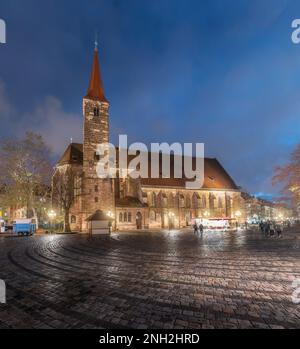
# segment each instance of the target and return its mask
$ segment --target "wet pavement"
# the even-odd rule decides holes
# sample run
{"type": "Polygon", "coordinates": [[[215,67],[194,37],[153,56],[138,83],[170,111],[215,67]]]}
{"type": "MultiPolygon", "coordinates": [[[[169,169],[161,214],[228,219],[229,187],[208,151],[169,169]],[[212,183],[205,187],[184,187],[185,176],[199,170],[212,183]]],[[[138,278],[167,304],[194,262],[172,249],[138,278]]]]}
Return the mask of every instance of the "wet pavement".
{"type": "Polygon", "coordinates": [[[295,304],[291,298],[300,295],[292,284],[294,280],[300,279],[300,233],[286,233],[282,239],[266,239],[258,232],[206,232],[202,238],[188,231],[116,233],[109,237],[93,237],[74,235],[65,236],[61,235],[17,238],[0,238],[0,276],[7,284],[7,304],[0,304],[0,328],[95,328],[116,329],[131,328],[156,329],[250,328],[300,328],[300,304],[295,304]]]}

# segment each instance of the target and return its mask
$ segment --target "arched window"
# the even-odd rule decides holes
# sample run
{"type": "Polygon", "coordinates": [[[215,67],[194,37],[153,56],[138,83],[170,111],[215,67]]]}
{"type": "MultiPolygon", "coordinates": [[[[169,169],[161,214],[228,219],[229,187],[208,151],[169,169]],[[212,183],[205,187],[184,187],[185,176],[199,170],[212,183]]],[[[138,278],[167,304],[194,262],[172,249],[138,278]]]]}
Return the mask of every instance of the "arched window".
{"type": "Polygon", "coordinates": [[[150,221],[156,221],[156,216],[155,211],[151,210],[150,213],[150,221]]]}
{"type": "Polygon", "coordinates": [[[125,211],[124,216],[124,222],[127,222],[127,213],[125,211]]]}
{"type": "Polygon", "coordinates": [[[187,195],[186,198],[186,207],[189,208],[191,207],[191,202],[190,195],[187,195]]]}
{"type": "Polygon", "coordinates": [[[123,215],[120,211],[119,216],[119,222],[122,222],[123,220],[123,215]]]}
{"type": "Polygon", "coordinates": [[[98,203],[99,201],[98,197],[95,197],[95,203],[98,203]]]}
{"type": "Polygon", "coordinates": [[[169,195],[169,207],[173,208],[174,206],[174,196],[171,192],[169,195]]]}
{"type": "Polygon", "coordinates": [[[71,218],[71,223],[74,224],[76,223],[76,216],[72,215],[71,218]]]}
{"type": "Polygon", "coordinates": [[[223,208],[223,204],[222,199],[220,196],[218,199],[218,208],[223,208]]]}
{"type": "Polygon", "coordinates": [[[128,222],[130,222],[131,224],[132,220],[132,213],[128,213],[128,222]]]}
{"type": "Polygon", "coordinates": [[[151,205],[154,207],[156,207],[157,202],[157,198],[155,193],[153,191],[151,201],[151,205]]]}
{"type": "Polygon", "coordinates": [[[95,107],[94,110],[94,115],[95,117],[99,117],[100,113],[100,111],[98,107],[95,107]]]}
{"type": "Polygon", "coordinates": [[[202,197],[202,208],[206,208],[207,204],[206,200],[206,196],[204,194],[202,197]]]}

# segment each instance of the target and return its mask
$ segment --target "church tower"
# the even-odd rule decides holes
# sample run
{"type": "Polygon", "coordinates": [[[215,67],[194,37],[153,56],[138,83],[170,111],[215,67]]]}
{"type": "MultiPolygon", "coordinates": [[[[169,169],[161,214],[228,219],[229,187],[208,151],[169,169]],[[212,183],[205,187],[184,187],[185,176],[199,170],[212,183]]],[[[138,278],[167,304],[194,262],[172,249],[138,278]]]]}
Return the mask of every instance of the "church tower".
{"type": "Polygon", "coordinates": [[[105,143],[109,143],[109,102],[105,97],[103,85],[101,77],[97,43],[96,42],[94,53],[92,71],[87,94],[83,99],[84,134],[83,145],[83,186],[82,207],[83,217],[82,228],[86,231],[86,224],[85,219],[96,211],[101,210],[106,213],[109,212],[114,212],[114,202],[113,183],[112,179],[99,179],[96,172],[97,163],[99,159],[97,155],[97,145],[105,143]]]}

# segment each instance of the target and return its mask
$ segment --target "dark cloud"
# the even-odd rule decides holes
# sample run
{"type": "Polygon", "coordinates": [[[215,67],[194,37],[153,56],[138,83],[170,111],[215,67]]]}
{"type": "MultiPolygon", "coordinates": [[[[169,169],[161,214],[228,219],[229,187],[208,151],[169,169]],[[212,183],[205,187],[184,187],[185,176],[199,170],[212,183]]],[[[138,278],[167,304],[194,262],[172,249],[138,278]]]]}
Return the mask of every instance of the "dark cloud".
{"type": "Polygon", "coordinates": [[[0,112],[1,122],[0,137],[7,133],[18,134],[29,128],[41,132],[58,157],[71,138],[80,141],[82,132],[82,97],[85,93],[90,72],[94,31],[98,31],[101,54],[101,63],[106,94],[111,103],[111,128],[112,140],[116,143],[118,134],[128,134],[130,141],[205,142],[207,155],[219,158],[238,183],[253,193],[276,194],[278,189],[271,186],[273,168],[278,164],[285,162],[291,150],[300,138],[300,47],[291,43],[291,21],[299,16],[300,6],[299,1],[279,0],[227,0],[202,1],[194,0],[89,0],[75,0],[71,2],[54,0],[1,0],[0,15],[7,21],[8,43],[0,46],[0,112]]]}

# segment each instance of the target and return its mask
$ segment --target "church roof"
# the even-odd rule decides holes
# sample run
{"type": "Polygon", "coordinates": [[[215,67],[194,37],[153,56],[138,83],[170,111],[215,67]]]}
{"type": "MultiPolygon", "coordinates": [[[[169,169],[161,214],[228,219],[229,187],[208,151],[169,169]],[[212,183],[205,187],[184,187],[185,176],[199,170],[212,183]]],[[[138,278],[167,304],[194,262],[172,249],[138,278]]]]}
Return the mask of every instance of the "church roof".
{"type": "Polygon", "coordinates": [[[58,165],[60,166],[70,164],[77,164],[82,165],[83,161],[83,145],[78,143],[71,143],[68,147],[60,160],[59,159],[58,165]]]}
{"type": "MultiPolygon", "coordinates": [[[[238,190],[239,188],[231,177],[217,159],[213,158],[205,158],[204,163],[204,180],[203,189],[217,189],[238,190]]],[[[141,179],[142,186],[170,187],[174,187],[185,188],[186,184],[189,180],[185,178],[172,178],[172,168],[174,168],[174,158],[175,157],[171,156],[171,178],[153,178],[141,179]]],[[[83,145],[81,144],[74,143],[69,145],[61,160],[59,161],[58,165],[71,164],[83,164],[83,145]]],[[[149,152],[149,172],[151,172],[150,160],[151,158],[149,152]]]]}
{"type": "Polygon", "coordinates": [[[103,83],[101,77],[100,65],[99,63],[98,50],[99,49],[95,48],[94,53],[93,63],[90,81],[87,94],[85,98],[87,98],[99,101],[108,103],[108,102],[105,96],[104,91],[103,83]]]}

